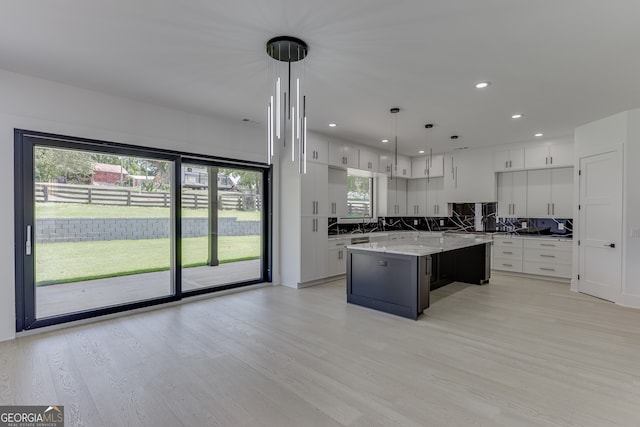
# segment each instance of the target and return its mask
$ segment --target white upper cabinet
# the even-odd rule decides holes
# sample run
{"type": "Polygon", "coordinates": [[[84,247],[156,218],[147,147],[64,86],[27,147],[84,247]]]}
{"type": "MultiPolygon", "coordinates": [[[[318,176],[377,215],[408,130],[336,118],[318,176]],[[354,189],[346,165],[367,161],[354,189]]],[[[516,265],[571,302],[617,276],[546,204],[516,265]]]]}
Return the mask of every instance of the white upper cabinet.
{"type": "Polygon", "coordinates": [[[328,214],[331,217],[345,217],[347,213],[347,171],[342,169],[328,168],[328,195],[329,199],[328,214]]]}
{"type": "Polygon", "coordinates": [[[427,177],[428,166],[428,162],[426,157],[420,157],[416,158],[413,158],[411,162],[411,168],[412,172],[411,177],[414,178],[423,178],[427,177]]]}
{"type": "Polygon", "coordinates": [[[389,176],[397,176],[403,178],[411,178],[411,160],[407,157],[399,155],[397,157],[397,169],[394,164],[395,155],[391,154],[381,154],[379,157],[379,172],[387,174],[389,176]]]}
{"type": "Polygon", "coordinates": [[[435,178],[444,176],[444,154],[439,154],[437,155],[417,157],[412,160],[412,178],[435,178]]]}
{"type": "Polygon", "coordinates": [[[426,216],[431,217],[445,217],[449,216],[448,209],[447,210],[448,205],[444,197],[444,177],[439,177],[437,178],[430,178],[427,183],[427,199],[426,216]]]}
{"type": "Polygon", "coordinates": [[[472,150],[460,150],[445,154],[444,169],[444,186],[445,200],[450,203],[485,202],[489,202],[496,201],[495,187],[495,174],[492,167],[493,155],[493,150],[489,149],[476,149],[472,150]]]}
{"type": "Polygon", "coordinates": [[[407,181],[407,216],[427,216],[427,179],[423,178],[421,179],[413,179],[407,181]]]}
{"type": "Polygon", "coordinates": [[[387,205],[386,216],[405,216],[407,211],[407,179],[401,178],[387,179],[387,205]]]}
{"type": "Polygon", "coordinates": [[[377,153],[373,151],[366,150],[361,148],[359,151],[359,169],[364,170],[375,172],[379,172],[379,158],[377,153]]]}
{"type": "Polygon", "coordinates": [[[312,162],[324,164],[328,164],[328,142],[324,140],[314,138],[312,139],[308,139],[307,142],[306,158],[308,162],[312,162]]]}
{"type": "Polygon", "coordinates": [[[520,171],[518,172],[502,172],[497,174],[497,188],[498,210],[498,217],[516,218],[527,216],[527,171],[520,171]]]}
{"type": "Polygon", "coordinates": [[[573,212],[572,206],[573,198],[573,168],[569,168],[541,169],[528,171],[527,184],[527,216],[538,218],[573,218],[573,212]]]}
{"type": "Polygon", "coordinates": [[[500,148],[494,152],[493,161],[493,165],[494,171],[506,171],[523,169],[525,166],[525,149],[521,147],[519,148],[500,148]]]}
{"type": "Polygon", "coordinates": [[[329,212],[328,199],[328,166],[314,163],[309,163],[307,166],[307,173],[301,175],[301,216],[327,216],[329,212]]]}
{"type": "Polygon", "coordinates": [[[526,146],[525,151],[525,167],[528,169],[534,169],[554,167],[560,167],[573,166],[574,160],[574,148],[572,142],[546,142],[526,146]]]}
{"type": "Polygon", "coordinates": [[[444,177],[444,154],[437,154],[439,155],[434,155],[427,158],[428,162],[428,177],[433,178],[444,177]]]}
{"type": "Polygon", "coordinates": [[[359,150],[351,145],[335,142],[331,142],[329,145],[329,164],[336,167],[345,168],[359,168],[359,150]]]}

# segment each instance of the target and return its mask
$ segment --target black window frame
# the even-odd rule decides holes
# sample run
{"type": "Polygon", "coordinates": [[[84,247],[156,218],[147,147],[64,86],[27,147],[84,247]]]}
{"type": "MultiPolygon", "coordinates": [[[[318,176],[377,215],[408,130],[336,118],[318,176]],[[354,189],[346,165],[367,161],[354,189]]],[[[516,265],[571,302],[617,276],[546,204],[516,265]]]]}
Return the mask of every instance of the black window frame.
{"type": "Polygon", "coordinates": [[[273,167],[265,163],[235,159],[107,141],[62,135],[15,128],[14,133],[14,189],[15,291],[16,333],[48,326],[86,319],[179,301],[192,296],[218,292],[265,282],[272,282],[272,177],[273,167]],[[23,245],[27,221],[34,218],[35,206],[28,206],[26,198],[33,193],[33,155],[30,159],[25,154],[31,154],[35,145],[77,150],[93,151],[97,150],[108,153],[136,156],[171,161],[174,169],[172,184],[171,204],[172,208],[170,229],[173,242],[171,250],[171,263],[173,295],[153,299],[94,309],[41,319],[35,319],[35,304],[27,308],[25,303],[35,301],[34,289],[27,289],[26,283],[33,283],[33,258],[27,259],[23,245]],[[229,167],[247,168],[261,171],[263,180],[263,239],[261,251],[263,255],[260,279],[244,282],[233,283],[213,288],[206,288],[182,293],[181,255],[181,167],[183,161],[187,163],[202,161],[229,167]]]}

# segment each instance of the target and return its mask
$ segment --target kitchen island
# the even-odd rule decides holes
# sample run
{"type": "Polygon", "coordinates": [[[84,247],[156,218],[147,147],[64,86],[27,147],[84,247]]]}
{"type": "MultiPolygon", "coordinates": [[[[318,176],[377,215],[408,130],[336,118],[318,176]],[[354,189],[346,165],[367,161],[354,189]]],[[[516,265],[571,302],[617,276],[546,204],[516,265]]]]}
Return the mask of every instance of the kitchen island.
{"type": "Polygon", "coordinates": [[[405,317],[415,319],[429,306],[429,291],[455,281],[477,284],[488,283],[490,276],[490,247],[492,239],[483,237],[446,234],[442,236],[417,236],[410,240],[374,242],[347,246],[347,302],[405,317]]]}

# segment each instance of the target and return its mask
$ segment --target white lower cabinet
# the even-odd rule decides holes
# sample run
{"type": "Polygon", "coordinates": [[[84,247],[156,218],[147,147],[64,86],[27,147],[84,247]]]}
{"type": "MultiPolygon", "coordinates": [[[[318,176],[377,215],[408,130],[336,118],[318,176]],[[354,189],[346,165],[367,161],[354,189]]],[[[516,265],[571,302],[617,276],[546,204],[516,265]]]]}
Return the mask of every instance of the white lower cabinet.
{"type": "Polygon", "coordinates": [[[327,276],[332,276],[344,274],[346,273],[346,247],[350,242],[350,238],[343,239],[332,239],[327,242],[327,256],[326,260],[327,264],[327,276]]]}
{"type": "Polygon", "coordinates": [[[523,242],[522,238],[512,237],[494,237],[493,252],[493,261],[492,268],[496,270],[500,270],[516,272],[523,272],[523,242]]]}
{"type": "Polygon", "coordinates": [[[495,236],[494,240],[492,269],[554,277],[559,278],[570,278],[572,273],[572,241],[547,238],[528,238],[505,236],[495,236]]]}
{"type": "Polygon", "coordinates": [[[524,255],[523,272],[533,274],[565,278],[571,278],[572,272],[572,241],[561,241],[528,239],[524,241],[524,255]]]}

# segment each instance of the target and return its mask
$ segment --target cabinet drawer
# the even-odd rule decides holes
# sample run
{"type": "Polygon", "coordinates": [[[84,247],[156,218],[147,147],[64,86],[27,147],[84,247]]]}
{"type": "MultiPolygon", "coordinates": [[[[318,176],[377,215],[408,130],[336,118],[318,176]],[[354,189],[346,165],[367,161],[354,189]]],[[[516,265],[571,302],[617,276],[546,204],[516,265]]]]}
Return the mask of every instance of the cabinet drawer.
{"type": "Polygon", "coordinates": [[[566,278],[571,278],[572,272],[572,264],[565,264],[543,263],[537,262],[525,261],[523,264],[523,272],[533,274],[557,277],[566,278]]]}
{"type": "Polygon", "coordinates": [[[498,247],[521,248],[523,244],[523,240],[519,238],[501,238],[495,237],[493,243],[494,241],[494,246],[498,247]]]}
{"type": "Polygon", "coordinates": [[[572,252],[572,241],[563,241],[540,239],[524,239],[524,247],[526,248],[546,250],[550,250],[567,251],[572,252]]]}
{"type": "Polygon", "coordinates": [[[524,252],[524,260],[529,262],[538,262],[558,264],[572,264],[572,252],[568,251],[553,249],[534,249],[525,247],[524,252]]]}
{"type": "Polygon", "coordinates": [[[514,260],[522,260],[522,255],[523,253],[522,248],[515,246],[516,247],[504,246],[495,246],[493,249],[493,253],[494,257],[505,259],[514,260]]]}
{"type": "Polygon", "coordinates": [[[345,247],[346,245],[350,243],[350,239],[332,239],[328,241],[327,247],[328,249],[341,248],[345,247]]]}
{"type": "Polygon", "coordinates": [[[519,260],[505,258],[495,257],[494,255],[493,263],[491,267],[495,270],[500,270],[516,272],[523,272],[523,265],[521,257],[519,260]]]}

